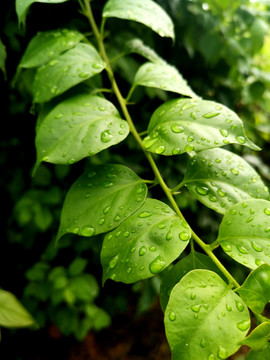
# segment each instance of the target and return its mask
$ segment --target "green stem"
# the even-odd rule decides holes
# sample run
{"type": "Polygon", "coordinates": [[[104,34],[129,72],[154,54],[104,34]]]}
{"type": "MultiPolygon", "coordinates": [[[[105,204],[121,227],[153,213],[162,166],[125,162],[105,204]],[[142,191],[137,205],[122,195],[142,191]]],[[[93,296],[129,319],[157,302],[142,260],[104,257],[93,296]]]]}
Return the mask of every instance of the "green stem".
{"type": "MultiPolygon", "coordinates": [[[[88,19],[98,44],[100,54],[103,59],[106,63],[106,68],[110,80],[112,85],[112,88],[118,101],[125,118],[129,125],[130,130],[141,149],[144,153],[155,175],[155,180],[158,182],[179,218],[186,221],[177,204],[173,196],[171,190],[167,186],[161,175],[157,166],[152,156],[144,147],[142,140],[137,131],[128,110],[127,106],[126,101],[122,95],[118,86],[115,79],[112,68],[105,49],[102,36],[97,27],[90,5],[89,0],[84,0],[84,5],[82,9],[85,15],[88,19]]],[[[239,287],[239,285],[229,272],[226,269],[205,243],[192,231],[192,237],[196,242],[205,252],[212,260],[220,270],[226,277],[231,285],[235,287],[239,287]]]]}

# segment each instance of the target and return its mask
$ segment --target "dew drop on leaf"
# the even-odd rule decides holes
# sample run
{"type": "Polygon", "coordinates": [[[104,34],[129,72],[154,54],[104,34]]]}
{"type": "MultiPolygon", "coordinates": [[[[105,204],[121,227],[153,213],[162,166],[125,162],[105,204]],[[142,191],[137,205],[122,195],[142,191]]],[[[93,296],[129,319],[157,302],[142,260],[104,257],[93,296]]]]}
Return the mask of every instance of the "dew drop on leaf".
{"type": "Polygon", "coordinates": [[[265,214],[269,216],[270,216],[270,208],[265,208],[264,211],[265,214]]]}
{"type": "Polygon", "coordinates": [[[218,353],[217,354],[220,359],[225,359],[223,360],[227,359],[228,355],[227,350],[221,346],[219,346],[218,351],[218,353]]]}
{"type": "Polygon", "coordinates": [[[110,269],[114,269],[116,266],[118,262],[119,255],[116,255],[109,263],[109,265],[110,269]]]}
{"type": "Polygon", "coordinates": [[[233,168],[230,169],[230,170],[232,174],[237,175],[239,174],[239,171],[237,169],[233,168]]]}
{"type": "Polygon", "coordinates": [[[169,317],[169,318],[171,321],[175,321],[176,319],[176,314],[174,312],[170,312],[169,317]]]}
{"type": "Polygon", "coordinates": [[[184,130],[185,129],[181,126],[177,125],[173,125],[172,124],[171,129],[174,133],[182,133],[184,130]]]}
{"type": "Polygon", "coordinates": [[[181,232],[179,235],[180,239],[184,241],[190,240],[189,239],[190,237],[188,233],[186,232],[181,232]]]}
{"type": "Polygon", "coordinates": [[[209,119],[207,118],[212,118],[220,114],[220,112],[211,112],[204,114],[203,117],[209,119]]]}
{"type": "Polygon", "coordinates": [[[143,256],[147,251],[147,248],[144,246],[142,246],[139,250],[139,256],[143,256]]]}
{"type": "Polygon", "coordinates": [[[83,227],[81,232],[83,236],[92,236],[94,234],[95,230],[94,228],[89,226],[84,226],[86,227],[83,227]]]}
{"type": "Polygon", "coordinates": [[[165,151],[165,147],[162,145],[158,146],[155,150],[156,155],[157,154],[161,154],[165,151]]]}
{"type": "Polygon", "coordinates": [[[112,140],[113,136],[113,135],[110,130],[106,130],[101,133],[101,137],[100,137],[102,142],[105,143],[110,142],[112,140]]]}
{"type": "Polygon", "coordinates": [[[227,304],[226,305],[227,312],[228,310],[229,312],[233,310],[232,309],[231,305],[227,304]]]}
{"type": "Polygon", "coordinates": [[[143,211],[145,212],[141,212],[138,216],[140,217],[138,218],[144,218],[149,217],[153,214],[147,211],[143,211]]]}
{"type": "Polygon", "coordinates": [[[157,256],[149,265],[149,269],[151,273],[156,274],[158,273],[165,267],[166,263],[161,256],[157,256]]]}
{"type": "Polygon", "coordinates": [[[191,306],[191,310],[194,312],[198,313],[200,311],[201,307],[201,305],[193,305],[195,306],[191,306]]]}
{"type": "Polygon", "coordinates": [[[244,320],[236,324],[237,328],[242,331],[244,332],[245,331],[249,329],[250,325],[250,320],[244,320]]]}
{"type": "Polygon", "coordinates": [[[228,131],[225,129],[220,129],[220,132],[223,137],[227,137],[228,135],[228,131]]]}
{"type": "Polygon", "coordinates": [[[238,311],[242,312],[244,310],[244,306],[240,301],[236,300],[236,302],[235,300],[236,306],[238,310],[238,311]]]}
{"type": "Polygon", "coordinates": [[[206,187],[197,186],[196,188],[196,192],[201,195],[207,195],[209,191],[210,190],[206,187]]]}
{"type": "Polygon", "coordinates": [[[254,250],[258,252],[262,252],[263,250],[260,246],[253,241],[252,240],[251,245],[254,250]]]}

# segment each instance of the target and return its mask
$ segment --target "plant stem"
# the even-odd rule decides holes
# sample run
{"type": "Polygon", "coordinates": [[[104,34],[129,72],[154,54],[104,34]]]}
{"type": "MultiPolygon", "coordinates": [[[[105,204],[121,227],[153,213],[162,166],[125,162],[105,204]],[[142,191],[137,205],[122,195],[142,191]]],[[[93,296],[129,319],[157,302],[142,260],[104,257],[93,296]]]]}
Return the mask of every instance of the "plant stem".
{"type": "MultiPolygon", "coordinates": [[[[167,198],[180,219],[186,221],[177,204],[172,194],[172,191],[168,187],[163,179],[155,162],[151,154],[145,150],[142,140],[137,131],[128,110],[127,106],[126,101],[122,95],[118,86],[115,79],[112,68],[105,49],[102,36],[96,24],[91,8],[89,0],[84,0],[84,6],[82,7],[82,11],[88,19],[98,44],[100,54],[103,59],[106,63],[106,69],[112,85],[112,88],[118,101],[125,118],[129,124],[130,130],[141,149],[144,153],[155,175],[155,179],[159,184],[163,190],[167,198]]],[[[231,286],[238,287],[240,286],[237,282],[227,270],[213,253],[209,247],[199,238],[193,230],[192,232],[192,237],[196,242],[205,252],[209,256],[219,269],[225,276],[228,280],[231,286]]]]}

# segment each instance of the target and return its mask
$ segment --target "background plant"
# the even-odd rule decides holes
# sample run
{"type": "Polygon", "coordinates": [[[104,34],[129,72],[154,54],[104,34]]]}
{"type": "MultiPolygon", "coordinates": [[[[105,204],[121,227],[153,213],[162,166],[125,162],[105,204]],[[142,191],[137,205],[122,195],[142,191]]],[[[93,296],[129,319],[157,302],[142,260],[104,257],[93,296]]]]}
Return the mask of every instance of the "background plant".
{"type": "MultiPolygon", "coordinates": [[[[231,13],[228,11],[225,18],[221,17],[223,13],[222,9],[217,8],[214,3],[208,3],[208,9],[203,9],[200,2],[195,2],[191,4],[185,2],[174,2],[173,14],[179,16],[182,13],[174,10],[185,9],[185,14],[194,17],[194,13],[199,22],[194,25],[194,27],[199,28],[202,39],[199,42],[192,42],[192,33],[197,34],[196,29],[193,29],[193,26],[186,27],[183,38],[179,39],[175,47],[173,47],[164,39],[159,44],[158,50],[161,54],[162,50],[167,54],[169,49],[172,52],[181,50],[181,54],[185,55],[181,57],[182,61],[177,66],[185,76],[187,78],[190,79],[189,83],[192,84],[193,89],[196,89],[196,92],[203,97],[218,100],[226,105],[237,110],[244,120],[249,119],[245,124],[249,126],[246,128],[248,135],[254,142],[258,143],[262,148],[265,140],[267,140],[267,115],[265,115],[265,109],[267,109],[267,90],[265,84],[267,84],[267,74],[263,72],[258,58],[257,63],[253,63],[254,54],[260,50],[259,48],[254,49],[250,46],[249,57],[246,56],[248,46],[247,45],[248,34],[252,40],[255,34],[251,30],[250,24],[253,24],[258,17],[258,12],[260,12],[262,20],[267,15],[267,12],[255,7],[253,9],[242,7],[237,11],[234,22],[228,24],[228,19],[230,19],[232,13],[236,10],[232,8],[231,13]],[[215,69],[210,72],[215,75],[212,80],[210,75],[208,81],[203,82],[203,89],[200,81],[200,70],[197,69],[198,75],[194,74],[195,63],[198,63],[198,56],[202,56],[208,64],[210,62],[211,69],[215,69]],[[217,45],[218,41],[223,45],[225,43],[234,40],[233,44],[238,46],[239,52],[233,51],[238,61],[232,62],[224,50],[219,52],[218,49],[223,49],[221,45],[217,45]],[[262,74],[258,85],[258,80],[256,84],[245,89],[244,96],[242,96],[242,84],[252,82],[254,78],[258,79],[258,69],[262,74]],[[211,27],[211,34],[203,40],[204,31],[200,31],[207,28],[209,23],[216,21],[216,27],[211,27]],[[241,11],[247,11],[251,15],[248,18],[250,22],[245,23],[244,19],[248,17],[241,17],[241,11]],[[256,107],[256,114],[260,113],[255,122],[250,120],[251,115],[256,107]],[[237,20],[243,29],[237,34],[232,31],[238,27],[235,26],[237,20]],[[211,44],[208,47],[208,51],[214,55],[218,53],[220,56],[210,56],[208,52],[205,51],[204,43],[211,44]],[[262,89],[265,85],[265,91],[259,91],[259,94],[253,89],[259,88],[262,89]],[[185,58],[191,58],[191,61],[185,61],[185,58]],[[192,63],[192,56],[194,56],[195,61],[192,63]],[[198,48],[197,43],[201,44],[198,48]],[[164,49],[159,47],[164,46],[164,49]],[[255,133],[254,128],[257,129],[255,133]],[[246,60],[247,64],[244,61],[246,60]]],[[[239,158],[220,149],[214,151],[204,150],[193,157],[197,162],[193,164],[189,161],[188,155],[181,155],[181,164],[175,162],[175,158],[162,158],[162,156],[155,160],[157,161],[161,172],[169,187],[174,188],[174,192],[179,191],[181,188],[182,194],[176,197],[175,199],[181,209],[185,209],[186,218],[189,220],[191,213],[200,214],[199,219],[194,219],[190,224],[195,231],[203,235],[201,237],[205,239],[205,243],[212,242],[216,236],[215,232],[219,224],[215,221],[216,218],[220,222],[221,220],[220,216],[213,213],[210,219],[209,216],[205,215],[207,209],[200,206],[193,197],[191,197],[190,193],[203,202],[203,199],[208,199],[204,204],[223,214],[225,208],[242,199],[242,196],[248,197],[246,189],[240,187],[245,185],[242,181],[243,178],[246,179],[248,177],[250,182],[252,197],[262,197],[257,193],[257,189],[260,189],[261,193],[265,193],[264,197],[267,198],[267,192],[264,190],[264,185],[261,182],[257,174],[248,166],[248,164],[239,158]],[[207,169],[207,173],[210,173],[214,178],[217,172],[220,172],[220,176],[223,176],[221,172],[225,167],[229,167],[226,169],[230,173],[232,168],[238,171],[238,174],[231,174],[235,176],[233,179],[241,179],[232,183],[229,181],[225,184],[231,192],[236,187],[238,191],[233,191],[233,198],[230,205],[228,202],[222,205],[227,197],[223,195],[227,192],[227,189],[211,187],[210,183],[200,183],[200,180],[193,175],[205,169],[203,155],[206,157],[209,164],[214,164],[207,169]],[[190,193],[185,191],[182,186],[186,183],[190,193]],[[210,223],[214,232],[208,235],[210,223]],[[230,161],[234,164],[234,167],[226,163],[230,161]],[[222,167],[218,167],[218,164],[222,163],[222,167]],[[228,156],[232,156],[232,159],[229,159],[228,156]],[[216,162],[216,159],[219,159],[220,162],[216,162]],[[239,170],[242,178],[239,176],[239,170]],[[203,194],[204,191],[208,194],[203,194]]],[[[164,85],[164,79],[154,79],[156,82],[151,84],[148,79],[146,80],[144,71],[147,70],[145,67],[141,67],[139,74],[136,75],[137,85],[138,85],[129,99],[140,104],[140,108],[145,111],[141,112],[134,106],[131,107],[134,119],[136,118],[136,126],[139,131],[146,131],[146,125],[149,121],[151,114],[161,104],[165,101],[176,98],[175,94],[164,92],[164,86],[168,86],[168,84],[175,87],[168,90],[183,93],[183,95],[196,97],[189,86],[182,80],[181,75],[162,61],[159,56],[143,45],[142,40],[130,41],[134,37],[134,22],[128,25],[116,20],[108,20],[106,25],[106,30],[109,24],[110,37],[107,42],[106,48],[110,58],[116,59],[112,62],[113,68],[119,74],[118,82],[122,92],[127,94],[130,88],[129,83],[132,83],[139,66],[144,63],[145,60],[141,56],[130,55],[128,53],[132,52],[139,52],[139,55],[143,55],[154,64],[151,65],[154,69],[166,68],[166,81],[168,80],[168,72],[171,72],[173,81],[169,81],[164,85]],[[118,57],[119,53],[125,52],[126,56],[124,58],[118,57]],[[127,29],[130,26],[130,32],[127,29]],[[150,103],[149,98],[153,100],[150,103]],[[113,23],[110,26],[110,21],[113,23]],[[149,85],[150,87],[143,87],[149,85]]],[[[52,202],[47,198],[47,190],[42,201],[42,192],[29,193],[21,199],[15,209],[16,220],[20,227],[23,227],[27,234],[32,232],[32,237],[27,236],[28,241],[35,238],[36,233],[47,229],[51,226],[54,217],[51,214],[53,207],[59,211],[59,207],[63,200],[64,193],[60,186],[63,188],[63,180],[66,182],[66,190],[75,179],[74,175],[71,170],[69,174],[69,164],[66,171],[60,166],[52,168],[52,172],[48,171],[48,167],[41,166],[36,172],[35,185],[51,188],[50,184],[53,178],[57,185],[52,193],[51,199],[52,202]]],[[[77,170],[79,175],[88,165],[88,162],[93,166],[106,163],[124,164],[127,165],[136,171],[137,174],[144,179],[152,179],[153,176],[142,153],[137,151],[137,147],[130,135],[125,142],[117,144],[117,152],[114,147],[110,148],[110,151],[104,150],[96,156],[94,155],[81,163],[72,166],[72,169],[78,165],[77,170]],[[121,152],[126,154],[125,157],[121,156],[121,152]],[[126,146],[129,150],[127,154],[126,146]]],[[[227,149],[242,155],[242,158],[249,160],[251,163],[260,168],[261,173],[267,178],[267,168],[262,162],[264,160],[259,158],[254,152],[251,152],[248,148],[240,147],[240,145],[229,145],[227,149]]],[[[68,270],[60,270],[57,266],[55,272],[56,274],[59,273],[60,280],[55,280],[60,282],[62,300],[59,302],[60,305],[61,301],[73,304],[69,297],[73,295],[65,295],[69,293],[69,282],[67,279],[71,275],[68,275],[68,270]]],[[[231,266],[230,272],[233,274],[238,282],[243,282],[247,273],[244,267],[238,268],[218,249],[215,251],[223,261],[229,265],[226,266],[228,270],[231,266]]],[[[47,278],[48,266],[46,271],[46,264],[39,265],[37,263],[31,271],[28,272],[28,279],[37,285],[38,281],[43,281],[44,278],[47,278]],[[38,274],[40,270],[41,274],[38,274]]],[[[99,166],[99,175],[103,181],[99,181],[100,179],[92,182],[82,177],[81,181],[84,186],[87,182],[95,186],[104,183],[105,190],[110,189],[112,181],[107,180],[106,172],[108,168],[99,166]]],[[[145,28],[136,25],[136,37],[142,38],[147,44],[153,45],[157,39],[150,32],[145,34],[145,28]]],[[[173,256],[177,257],[183,248],[181,248],[182,242],[179,242],[178,253],[174,250],[170,259],[159,258],[158,261],[154,264],[156,266],[154,271],[158,272],[176,258],[172,259],[173,256]]],[[[254,267],[254,254],[252,260],[247,258],[245,251],[251,252],[256,249],[246,248],[246,244],[238,244],[238,249],[233,252],[236,258],[239,251],[241,256],[242,264],[244,261],[250,261],[249,266],[254,267]]],[[[66,224],[60,226],[59,237],[66,232],[73,232],[80,235],[90,235],[93,232],[93,227],[88,226],[84,234],[77,230],[78,226],[75,223],[71,225],[74,227],[66,231],[66,224]]],[[[102,85],[99,75],[86,81],[88,86],[87,91],[94,91],[95,96],[98,93],[93,89],[105,87],[102,85]]],[[[144,182],[137,178],[135,179],[135,175],[130,175],[130,178],[133,178],[134,184],[137,183],[138,188],[141,192],[135,195],[142,200],[138,201],[139,204],[143,202],[145,197],[146,187],[143,185],[144,182]]],[[[207,259],[203,257],[203,260],[197,260],[200,265],[194,265],[194,258],[191,264],[183,264],[185,270],[190,270],[202,266],[201,264],[207,261],[207,265],[203,266],[211,270],[217,270],[212,268],[207,259]]],[[[27,82],[30,83],[34,75],[32,70],[23,71],[19,78],[22,85],[27,86],[27,82]],[[22,81],[22,77],[26,80],[22,81]]],[[[109,140],[119,137],[116,141],[122,140],[123,137],[127,135],[127,133],[122,134],[113,134],[110,131],[104,130],[103,140],[109,140]]],[[[158,196],[161,201],[168,202],[165,196],[160,195],[160,191],[156,187],[152,187],[148,190],[149,197],[154,198],[158,196]]],[[[139,279],[128,273],[129,267],[126,266],[119,276],[125,276],[122,279],[124,282],[136,281],[139,279]],[[123,275],[127,271],[127,274],[123,275]]],[[[48,91],[45,89],[45,99],[36,97],[35,101],[38,102],[47,101],[46,96],[57,95],[57,88],[49,86],[48,91]]],[[[55,259],[56,251],[53,252],[52,247],[44,252],[42,258],[51,262],[55,259]],[[51,255],[50,252],[55,253],[51,255]]],[[[221,132],[216,133],[216,136],[220,136],[220,139],[231,142],[231,134],[226,134],[227,129],[218,129],[218,131],[223,130],[223,134],[221,132]]],[[[115,124],[119,124],[119,126],[126,124],[119,119],[114,109],[110,107],[109,115],[113,117],[115,124]]],[[[228,355],[228,352],[232,353],[232,348],[237,349],[234,347],[229,347],[229,350],[224,345],[223,350],[219,348],[215,349],[214,353],[219,351],[219,355],[224,357],[228,355]],[[225,349],[227,353],[223,351],[225,349]]],[[[113,266],[117,259],[108,257],[111,256],[111,249],[108,254],[105,252],[105,261],[108,256],[107,263],[110,263],[111,273],[108,274],[113,275],[113,266]]],[[[83,42],[81,35],[73,32],[73,44],[68,46],[74,46],[77,41],[83,42]],[[77,40],[74,41],[74,36],[77,35],[77,40]]],[[[156,153],[164,152],[164,143],[158,143],[154,150],[156,153]]],[[[86,73],[88,72],[81,69],[79,73],[77,73],[79,80],[84,80],[87,76],[86,73]]],[[[46,113],[46,107],[40,113],[37,131],[46,113]]],[[[166,227],[166,236],[176,238],[174,233],[170,231],[170,227],[166,227]]],[[[106,146],[111,144],[110,141],[106,141],[102,145],[100,141],[97,147],[99,148],[93,151],[102,150],[100,146],[106,146]]],[[[177,122],[175,129],[175,134],[181,134],[181,126],[177,122]]],[[[261,32],[259,32],[264,40],[264,35],[267,30],[266,26],[261,26],[261,32]]],[[[71,163],[75,161],[73,157],[67,158],[67,154],[63,157],[64,164],[67,160],[71,163]]],[[[241,144],[243,138],[247,142],[247,139],[243,133],[237,135],[241,140],[236,143],[241,144]]],[[[25,292],[27,297],[31,297],[31,286],[27,287],[25,292]]],[[[103,92],[110,100],[115,101],[113,96],[110,93],[103,92]]],[[[45,301],[50,295],[52,299],[51,290],[48,291],[49,295],[44,295],[45,297],[39,300],[45,301]]],[[[85,30],[86,26],[83,21],[77,29],[85,30]]],[[[181,276],[170,284],[169,291],[179,280],[181,276]]],[[[104,107],[103,99],[95,97],[95,100],[102,103],[99,106],[104,107]]],[[[224,241],[222,246],[225,251],[227,246],[232,246],[224,241]]],[[[101,60],[99,66],[95,70],[101,71],[103,65],[101,60]]],[[[95,228],[105,228],[104,224],[96,224],[95,228]]],[[[20,233],[17,235],[17,241],[20,241],[19,238],[26,238],[20,233]]],[[[174,270],[168,269],[170,273],[170,279],[173,278],[174,270]]],[[[94,1],[93,6],[96,7],[97,15],[101,9],[96,5],[94,1]]],[[[134,212],[138,204],[132,205],[133,207],[130,211],[130,213],[134,212]]],[[[122,213],[114,216],[128,216],[123,214],[127,209],[123,209],[122,213]]],[[[178,227],[177,232],[188,234],[189,229],[180,232],[178,227]]],[[[226,235],[225,216],[223,221],[223,227],[226,235]]],[[[163,4],[167,10],[170,10],[170,4],[163,4]]],[[[75,94],[85,89],[75,88],[75,94]]],[[[74,198],[70,195],[70,202],[75,205],[74,198]]],[[[69,103],[67,101],[62,109],[66,110],[69,103]]],[[[89,241],[83,250],[90,249],[89,241]]],[[[127,127],[119,129],[119,132],[127,131],[127,127]]],[[[144,215],[154,210],[147,208],[144,215]]],[[[79,95],[76,99],[84,101],[85,99],[79,95]]],[[[249,212],[251,209],[254,209],[255,205],[250,205],[251,207],[247,207],[249,212]]],[[[37,95],[38,90],[35,89],[35,84],[32,91],[37,95]]],[[[128,232],[130,227],[128,224],[128,229],[123,230],[123,234],[128,232]]],[[[188,254],[189,250],[187,249],[182,253],[182,255],[188,254]]],[[[186,109],[187,114],[192,114],[192,110],[186,109]]],[[[21,61],[20,68],[23,68],[26,65],[21,61]]],[[[267,258],[255,259],[255,260],[267,261],[267,258]]],[[[63,36],[70,34],[68,31],[62,33],[63,36]]],[[[192,144],[192,141],[187,140],[187,146],[192,144]]],[[[190,257],[185,257],[183,261],[187,262],[190,257]]],[[[57,229],[57,222],[51,230],[57,229]]],[[[70,218],[67,217],[66,222],[70,224],[70,218]]],[[[148,139],[148,144],[153,140],[151,137],[148,139]]],[[[112,172],[111,180],[114,178],[115,173],[112,172]]],[[[81,260],[81,254],[79,254],[78,264],[81,260]]],[[[52,60],[51,67],[58,64],[53,64],[54,58],[52,60]]],[[[38,155],[40,161],[42,159],[42,154],[38,155]]],[[[166,191],[167,195],[171,198],[170,192],[166,191]]],[[[199,256],[197,253],[192,252],[195,257],[199,256]]],[[[205,119],[210,122],[211,116],[205,119]]],[[[38,88],[38,80],[34,81],[38,88]]],[[[149,270],[146,276],[144,273],[143,277],[149,276],[149,270]]],[[[50,110],[50,106],[54,106],[55,104],[48,104],[50,110]]],[[[190,140],[195,134],[190,134],[190,140]]],[[[66,151],[61,151],[61,157],[66,151]]],[[[146,203],[149,207],[151,205],[149,201],[146,203]]],[[[227,221],[232,221],[230,215],[227,221]]],[[[61,112],[58,112],[55,116],[59,116],[61,112]]],[[[27,245],[34,246],[34,242],[27,245]]],[[[66,269],[69,266],[67,259],[66,269]]],[[[167,207],[164,207],[165,210],[170,211],[167,207]]],[[[147,147],[147,140],[145,141],[145,146],[147,147]]],[[[162,179],[158,178],[162,185],[162,179]]],[[[264,203],[260,203],[260,209],[264,203]]],[[[98,220],[101,221],[104,217],[101,217],[98,220]]],[[[78,240],[72,240],[72,244],[78,240]]],[[[181,268],[181,262],[177,266],[181,268]]],[[[256,243],[255,247],[261,245],[256,243]]],[[[178,274],[182,271],[176,270],[178,274]]],[[[53,306],[57,304],[52,301],[53,306]]],[[[146,74],[151,73],[151,69],[146,74]]],[[[106,75],[104,79],[106,85],[106,75]]],[[[237,138],[233,134],[233,139],[237,138]]],[[[206,351],[211,351],[206,347],[206,351]]],[[[246,219],[251,218],[252,214],[246,219]]],[[[234,220],[238,223],[239,219],[234,220]]],[[[86,47],[80,47],[81,50],[86,47]]],[[[194,150],[189,147],[188,150],[194,150]]],[[[115,169],[124,169],[116,167],[115,169]]],[[[237,209],[240,212],[245,211],[237,209]]],[[[143,263],[141,266],[144,266],[148,269],[143,263]]],[[[36,307],[38,302],[32,308],[36,307]]],[[[182,22],[178,24],[183,24],[183,17],[182,22]]],[[[199,278],[200,272],[197,273],[199,278]]],[[[86,85],[85,81],[82,85],[86,85]]],[[[105,205],[103,210],[107,208],[105,205]]],[[[124,177],[127,177],[127,172],[124,177]]],[[[262,268],[265,273],[265,268],[262,268]]],[[[182,283],[183,287],[186,284],[182,283]]],[[[170,57],[167,58],[169,62],[170,57]]],[[[205,249],[212,249],[206,247],[205,249]]],[[[164,111],[160,109],[160,112],[164,111]]],[[[215,112],[218,112],[216,108],[215,112]]],[[[167,188],[163,185],[163,188],[167,188]]],[[[113,192],[117,193],[117,190],[113,192]]],[[[107,227],[107,230],[111,230],[107,227]]],[[[96,251],[96,255],[99,253],[96,251]]],[[[211,252],[208,252],[211,256],[211,252]]],[[[208,113],[211,114],[210,110],[208,113]]],[[[214,140],[217,141],[216,137],[214,140]]],[[[249,221],[252,222],[254,219],[249,221]]],[[[228,49],[228,47],[223,48],[228,49]]],[[[147,217],[145,219],[148,221],[147,217]]],[[[163,292],[163,287],[161,289],[163,292]]],[[[165,30],[163,29],[160,32],[165,30]]]]}

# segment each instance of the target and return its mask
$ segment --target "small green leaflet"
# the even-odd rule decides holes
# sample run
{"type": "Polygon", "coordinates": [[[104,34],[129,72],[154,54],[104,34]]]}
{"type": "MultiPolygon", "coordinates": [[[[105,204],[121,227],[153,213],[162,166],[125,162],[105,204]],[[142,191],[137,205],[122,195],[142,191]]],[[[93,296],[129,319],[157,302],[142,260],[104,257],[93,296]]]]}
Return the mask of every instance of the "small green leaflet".
{"type": "Polygon", "coordinates": [[[107,164],[94,167],[79,177],[71,187],[66,197],[62,210],[60,227],[58,233],[57,240],[66,233],[73,233],[84,236],[91,236],[110,231],[115,228],[142,206],[147,194],[147,187],[143,181],[130,169],[122,165],[111,165],[107,164]]]}
{"type": "Polygon", "coordinates": [[[249,308],[255,313],[259,314],[263,311],[265,306],[270,300],[270,265],[266,264],[263,264],[250,273],[242,286],[236,289],[242,299],[249,308]]]}
{"type": "Polygon", "coordinates": [[[269,194],[268,190],[255,170],[244,160],[239,156],[229,151],[219,148],[204,150],[196,154],[189,162],[184,178],[182,182],[194,196],[206,206],[222,214],[230,207],[234,204],[243,200],[253,198],[258,198],[269,199],[269,194]]]}
{"type": "MultiPolygon", "coordinates": [[[[244,339],[241,343],[241,344],[246,345],[253,349],[253,350],[258,351],[265,349],[268,347],[268,341],[270,337],[270,323],[268,322],[264,322],[255,328],[248,337],[244,339]]],[[[261,360],[264,358],[262,356],[261,360]]]]}
{"type": "Polygon", "coordinates": [[[140,67],[137,72],[135,76],[134,82],[134,86],[144,86],[158,88],[166,91],[170,91],[178,93],[182,95],[187,96],[194,98],[198,98],[198,96],[194,93],[185,80],[175,67],[165,63],[157,63],[147,62],[140,67]]]}
{"type": "Polygon", "coordinates": [[[220,225],[218,237],[215,243],[220,243],[226,254],[245,266],[253,269],[265,263],[270,264],[270,202],[265,200],[257,199],[247,200],[236,204],[226,211],[223,219],[220,225]]]}
{"type": "Polygon", "coordinates": [[[266,348],[264,350],[260,351],[255,351],[253,350],[249,351],[249,352],[246,357],[245,360],[266,360],[270,359],[270,344],[268,343],[266,348]]]}
{"type": "Polygon", "coordinates": [[[232,143],[242,144],[247,146],[254,150],[260,149],[246,137],[242,122],[234,112],[222,105],[212,101],[197,99],[173,99],[163,104],[157,109],[152,116],[148,128],[148,135],[144,140],[144,146],[148,151],[164,155],[176,155],[188,152],[220,147],[232,143]]]}
{"type": "Polygon", "coordinates": [[[114,17],[139,22],[150,28],[161,36],[164,37],[170,37],[174,40],[174,27],[172,21],[166,12],[157,4],[151,0],[109,0],[106,4],[103,10],[102,18],[107,18],[114,17]]]}
{"type": "Polygon", "coordinates": [[[101,254],[101,261],[103,269],[103,282],[109,279],[126,283],[131,283],[154,276],[164,269],[183,252],[191,236],[191,230],[185,221],[180,219],[172,209],[167,205],[157,200],[147,198],[143,206],[121,224],[118,228],[106,235],[103,244],[101,254]]]}
{"type": "Polygon", "coordinates": [[[160,288],[160,301],[162,310],[165,311],[169,298],[171,291],[176,284],[180,281],[180,279],[190,271],[196,269],[206,269],[214,271],[218,273],[220,272],[213,262],[209,257],[203,254],[194,251],[174,265],[173,265],[165,270],[165,274],[162,278],[162,282],[160,288]]]}
{"type": "Polygon", "coordinates": [[[243,340],[250,327],[250,321],[248,309],[241,301],[241,300],[219,276],[214,272],[207,270],[193,270],[183,277],[177,285],[172,290],[165,313],[165,325],[167,338],[171,348],[174,360],[195,360],[226,359],[240,347],[239,342],[243,340]]]}
{"type": "Polygon", "coordinates": [[[142,40],[138,38],[134,38],[126,43],[125,47],[128,53],[136,53],[142,56],[148,60],[153,63],[165,63],[165,61],[151,48],[144,44],[142,40]]]}
{"type": "Polygon", "coordinates": [[[0,326],[7,327],[26,327],[34,325],[34,321],[30,314],[26,310],[12,293],[4,290],[0,290],[0,326]]]}
{"type": "Polygon", "coordinates": [[[69,0],[16,0],[16,12],[18,17],[18,21],[20,25],[22,23],[24,24],[25,23],[25,19],[27,15],[30,5],[36,2],[43,3],[53,4],[58,3],[62,3],[67,1],[69,0]]]}
{"type": "Polygon", "coordinates": [[[58,30],[53,30],[44,32],[40,32],[35,36],[30,41],[20,62],[19,67],[24,68],[28,68],[37,67],[42,65],[52,60],[57,57],[65,51],[72,48],[79,42],[83,39],[83,34],[76,31],[65,29],[60,29],[58,30]]]}
{"type": "Polygon", "coordinates": [[[117,110],[112,103],[98,96],[84,95],[80,94],[69,98],[56,106],[43,120],[37,130],[36,140],[37,158],[35,170],[42,161],[58,164],[71,164],[85,157],[93,155],[103,150],[124,140],[129,132],[129,127],[126,121],[121,119],[117,110]]]}
{"type": "Polygon", "coordinates": [[[55,58],[45,65],[38,68],[35,77],[33,87],[34,103],[40,103],[48,101],[83,81],[101,72],[105,67],[105,63],[92,45],[79,43],[76,46],[68,50],[56,58],[55,58]]]}

